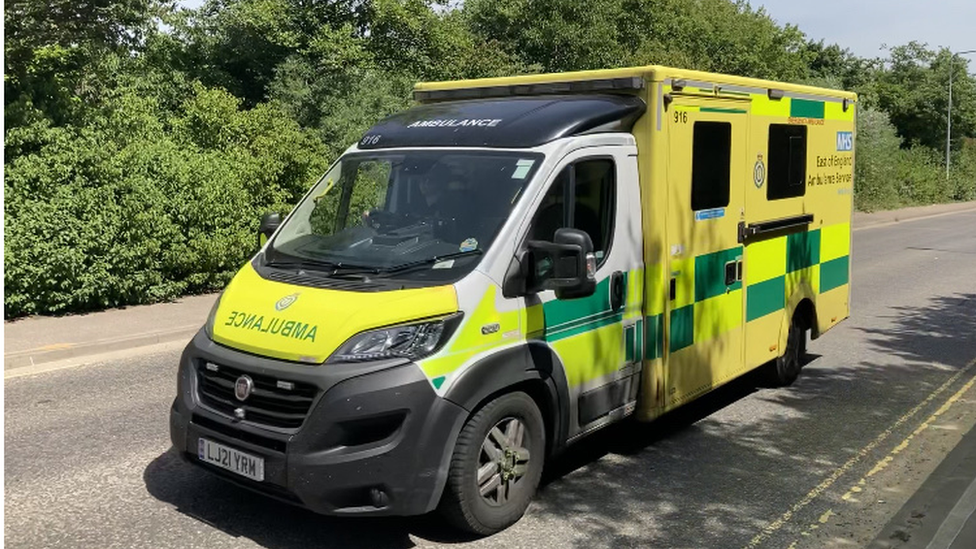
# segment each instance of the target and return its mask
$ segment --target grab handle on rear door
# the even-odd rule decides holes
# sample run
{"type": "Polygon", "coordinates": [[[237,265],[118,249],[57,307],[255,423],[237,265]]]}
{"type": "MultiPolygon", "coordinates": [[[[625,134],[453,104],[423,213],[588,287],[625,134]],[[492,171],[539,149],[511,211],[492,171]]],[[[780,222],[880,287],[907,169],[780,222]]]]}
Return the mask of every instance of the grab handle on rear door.
{"type": "Polygon", "coordinates": [[[741,221],[738,225],[738,242],[742,243],[749,238],[765,234],[808,225],[813,222],[814,218],[813,214],[804,214],[802,215],[789,217],[749,224],[741,221]]]}

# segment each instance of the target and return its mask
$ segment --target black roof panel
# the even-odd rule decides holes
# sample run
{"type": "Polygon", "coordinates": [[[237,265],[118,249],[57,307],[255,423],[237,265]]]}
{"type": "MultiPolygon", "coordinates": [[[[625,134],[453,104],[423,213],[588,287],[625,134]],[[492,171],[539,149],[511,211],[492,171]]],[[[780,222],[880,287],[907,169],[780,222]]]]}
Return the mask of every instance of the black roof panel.
{"type": "Polygon", "coordinates": [[[647,109],[644,102],[635,95],[601,95],[537,96],[456,101],[420,105],[386,118],[371,128],[358,144],[361,149],[419,146],[468,146],[510,148],[534,147],[562,137],[581,134],[598,128],[610,131],[629,131],[636,119],[647,109]]]}

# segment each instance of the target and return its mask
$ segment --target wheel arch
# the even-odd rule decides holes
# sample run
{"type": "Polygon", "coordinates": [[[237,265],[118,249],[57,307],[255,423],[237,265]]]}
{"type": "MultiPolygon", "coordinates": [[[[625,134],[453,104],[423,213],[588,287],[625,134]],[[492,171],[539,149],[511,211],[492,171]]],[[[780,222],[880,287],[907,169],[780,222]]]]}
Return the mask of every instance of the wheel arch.
{"type": "Polygon", "coordinates": [[[445,395],[446,399],[465,409],[469,417],[490,401],[505,393],[521,391],[529,395],[540,409],[545,423],[547,456],[557,452],[564,446],[568,435],[569,417],[569,396],[568,385],[562,364],[553,350],[543,342],[532,341],[520,346],[509,348],[483,358],[464,370],[445,395]]]}
{"type": "Polygon", "coordinates": [[[809,282],[805,280],[799,283],[787,301],[781,324],[778,342],[778,357],[784,352],[791,323],[795,316],[799,314],[804,327],[811,330],[811,339],[815,339],[820,336],[816,307],[816,295],[809,282]]]}

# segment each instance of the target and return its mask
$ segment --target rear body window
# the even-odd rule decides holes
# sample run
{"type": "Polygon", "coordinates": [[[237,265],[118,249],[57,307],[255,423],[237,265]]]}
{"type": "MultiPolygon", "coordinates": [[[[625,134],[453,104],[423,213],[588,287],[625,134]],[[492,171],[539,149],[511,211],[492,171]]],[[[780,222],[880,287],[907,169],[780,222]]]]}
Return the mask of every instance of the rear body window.
{"type": "Polygon", "coordinates": [[[731,145],[731,124],[726,122],[701,122],[695,122],[694,129],[692,165],[692,207],[694,211],[728,206],[730,195],[731,145]]]}
{"type": "Polygon", "coordinates": [[[807,127],[799,125],[772,124],[769,128],[768,155],[769,172],[767,190],[767,200],[773,200],[803,196],[805,192],[807,153],[807,127]]]}

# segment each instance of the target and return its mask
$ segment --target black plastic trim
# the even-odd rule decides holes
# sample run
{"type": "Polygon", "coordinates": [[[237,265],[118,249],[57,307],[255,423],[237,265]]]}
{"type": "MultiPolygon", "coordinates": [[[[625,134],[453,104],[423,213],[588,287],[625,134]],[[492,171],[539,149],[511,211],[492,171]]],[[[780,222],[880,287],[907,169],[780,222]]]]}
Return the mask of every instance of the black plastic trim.
{"type": "Polygon", "coordinates": [[[446,481],[455,440],[468,414],[465,409],[438,396],[419,366],[406,360],[309,366],[256,356],[217,345],[200,330],[181,356],[178,380],[178,393],[170,412],[170,436],[176,450],[189,461],[248,488],[300,505],[318,513],[334,515],[417,515],[435,509],[446,481]],[[253,375],[257,374],[314,385],[319,392],[301,428],[285,429],[236,420],[200,404],[198,398],[196,369],[206,361],[222,364],[253,375]],[[252,482],[199,462],[195,457],[197,444],[200,437],[237,448],[265,459],[265,482],[252,482]]]}
{"type": "Polygon", "coordinates": [[[471,413],[489,397],[526,382],[541,381],[545,384],[550,417],[546,419],[552,427],[552,436],[548,446],[551,454],[563,448],[568,438],[569,426],[569,390],[563,367],[557,355],[542,342],[530,341],[525,344],[507,349],[487,357],[466,369],[452,385],[445,397],[471,413]]]}
{"type": "Polygon", "coordinates": [[[416,101],[423,103],[452,100],[491,98],[521,96],[618,91],[639,91],[645,87],[645,80],[640,77],[625,77],[619,78],[528,84],[477,87],[445,90],[415,90],[413,94],[416,101]]]}
{"type": "Polygon", "coordinates": [[[612,411],[626,404],[631,394],[636,375],[630,375],[584,393],[579,396],[579,425],[584,426],[607,415],[612,411]]]}
{"type": "Polygon", "coordinates": [[[795,216],[751,224],[746,225],[743,221],[738,224],[738,242],[742,243],[751,238],[790,229],[807,226],[814,221],[814,214],[802,214],[804,215],[795,216]]]}
{"type": "Polygon", "coordinates": [[[646,111],[646,104],[639,97],[628,95],[556,95],[464,100],[425,104],[405,110],[381,121],[370,129],[360,141],[359,149],[366,150],[400,147],[469,147],[526,148],[538,146],[561,138],[597,131],[629,132],[636,120],[646,111]]]}

